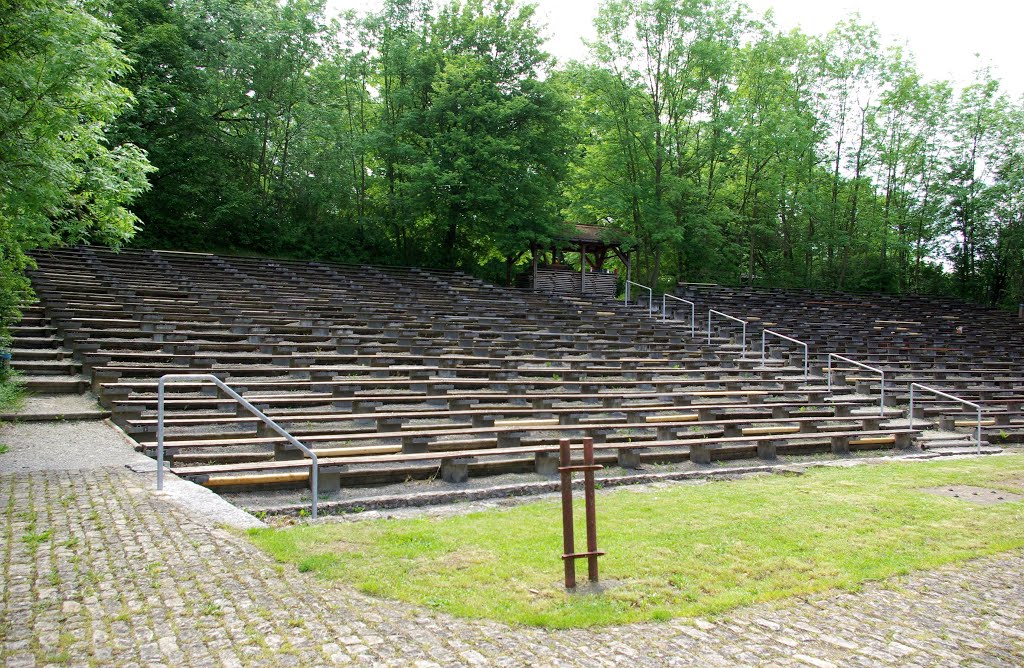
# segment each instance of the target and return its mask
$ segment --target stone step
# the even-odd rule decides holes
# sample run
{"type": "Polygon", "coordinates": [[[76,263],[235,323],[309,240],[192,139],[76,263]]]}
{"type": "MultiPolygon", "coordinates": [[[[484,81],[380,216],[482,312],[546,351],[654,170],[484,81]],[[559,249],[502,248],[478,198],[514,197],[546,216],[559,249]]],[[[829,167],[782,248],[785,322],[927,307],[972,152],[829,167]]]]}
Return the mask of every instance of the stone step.
{"type": "MultiPolygon", "coordinates": [[[[926,451],[929,453],[947,456],[958,455],[973,455],[979,453],[979,449],[977,445],[973,443],[967,444],[963,442],[946,442],[945,444],[936,446],[930,444],[926,451]]],[[[980,454],[984,454],[989,455],[1002,453],[1003,449],[983,441],[980,450],[980,454]]]]}
{"type": "Polygon", "coordinates": [[[26,337],[32,338],[35,337],[44,337],[52,335],[54,330],[48,326],[37,326],[15,325],[9,328],[11,336],[15,339],[26,337]]]}
{"type": "Polygon", "coordinates": [[[12,348],[12,357],[14,362],[29,361],[56,360],[62,360],[70,358],[71,353],[66,350],[58,348],[12,348]]]}
{"type": "Polygon", "coordinates": [[[0,416],[1,421],[46,422],[81,421],[106,419],[110,416],[109,412],[100,408],[91,392],[82,394],[31,394],[18,403],[17,408],[4,411],[0,416]]]}
{"type": "Polygon", "coordinates": [[[88,389],[90,385],[87,380],[79,376],[70,376],[47,375],[43,376],[22,376],[25,390],[32,393],[51,394],[80,394],[88,389]]]}
{"type": "Polygon", "coordinates": [[[67,360],[31,360],[13,359],[11,365],[12,368],[26,375],[37,376],[68,376],[80,373],[82,366],[80,363],[67,360]]]}
{"type": "Polygon", "coordinates": [[[0,422],[52,422],[102,420],[110,417],[110,411],[102,410],[92,410],[90,411],[76,411],[60,412],[38,413],[0,413],[0,422]]]}
{"type": "Polygon", "coordinates": [[[42,349],[51,348],[58,348],[63,345],[63,337],[49,336],[18,336],[14,337],[14,343],[19,348],[42,349]]]}

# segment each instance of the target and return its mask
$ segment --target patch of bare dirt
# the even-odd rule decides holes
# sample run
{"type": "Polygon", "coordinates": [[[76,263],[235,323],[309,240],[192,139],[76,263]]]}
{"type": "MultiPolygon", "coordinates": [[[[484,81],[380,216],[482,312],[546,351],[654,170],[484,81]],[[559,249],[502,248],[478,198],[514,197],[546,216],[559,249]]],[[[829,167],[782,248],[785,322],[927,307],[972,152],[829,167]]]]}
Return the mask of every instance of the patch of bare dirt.
{"type": "Polygon", "coordinates": [[[951,497],[978,504],[987,505],[1020,501],[1024,501],[1024,495],[994,489],[962,485],[923,488],[922,491],[942,496],[951,497]]]}

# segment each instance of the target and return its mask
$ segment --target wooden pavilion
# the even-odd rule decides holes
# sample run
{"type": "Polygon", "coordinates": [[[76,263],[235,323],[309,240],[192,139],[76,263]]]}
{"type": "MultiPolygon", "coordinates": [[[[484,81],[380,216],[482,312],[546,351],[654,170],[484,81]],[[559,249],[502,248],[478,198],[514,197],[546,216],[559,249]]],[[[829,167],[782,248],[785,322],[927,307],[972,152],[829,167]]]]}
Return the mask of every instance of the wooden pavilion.
{"type": "Polygon", "coordinates": [[[615,297],[618,277],[616,273],[606,270],[604,265],[611,256],[618,257],[626,267],[628,281],[631,274],[631,254],[632,240],[617,229],[605,226],[581,224],[570,225],[565,235],[552,241],[550,245],[531,244],[531,271],[523,283],[528,287],[555,294],[615,297]],[[578,253],[578,267],[566,261],[566,253],[578,253]]]}

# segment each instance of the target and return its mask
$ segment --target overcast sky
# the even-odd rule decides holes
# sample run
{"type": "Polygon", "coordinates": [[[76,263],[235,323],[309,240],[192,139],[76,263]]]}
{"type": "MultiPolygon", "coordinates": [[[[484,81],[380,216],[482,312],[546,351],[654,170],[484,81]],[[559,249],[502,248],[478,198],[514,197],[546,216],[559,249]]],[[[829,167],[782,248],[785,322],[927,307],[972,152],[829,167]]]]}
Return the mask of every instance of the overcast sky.
{"type": "MultiPolygon", "coordinates": [[[[905,0],[747,0],[747,4],[759,15],[774,7],[776,24],[783,29],[798,27],[811,34],[822,34],[853,12],[859,12],[863,21],[876,23],[885,39],[907,44],[916,56],[920,70],[928,79],[949,79],[959,82],[969,81],[980,63],[990,63],[1008,91],[1018,96],[1024,89],[1024,38],[1021,34],[1024,16],[1024,4],[1016,0],[975,0],[968,2],[905,0]]],[[[547,20],[552,38],[548,48],[560,59],[583,58],[586,49],[580,45],[581,37],[593,37],[592,19],[596,14],[599,0],[540,0],[540,12],[547,20]]]]}
{"type": "MultiPolygon", "coordinates": [[[[948,79],[961,83],[971,80],[972,72],[982,63],[991,64],[997,77],[1003,81],[1005,90],[1016,96],[1024,92],[1024,4],[1017,0],[977,0],[955,3],[948,0],[746,0],[758,15],[774,7],[776,24],[784,29],[800,26],[806,33],[824,34],[839,20],[858,11],[863,20],[875,23],[887,39],[907,43],[917,58],[919,69],[928,79],[948,79]]],[[[581,39],[594,37],[592,22],[601,0],[538,0],[540,14],[547,21],[550,38],[548,49],[561,61],[584,58],[586,51],[581,39]]],[[[380,6],[379,0],[329,0],[330,7],[363,9],[380,6]]]]}

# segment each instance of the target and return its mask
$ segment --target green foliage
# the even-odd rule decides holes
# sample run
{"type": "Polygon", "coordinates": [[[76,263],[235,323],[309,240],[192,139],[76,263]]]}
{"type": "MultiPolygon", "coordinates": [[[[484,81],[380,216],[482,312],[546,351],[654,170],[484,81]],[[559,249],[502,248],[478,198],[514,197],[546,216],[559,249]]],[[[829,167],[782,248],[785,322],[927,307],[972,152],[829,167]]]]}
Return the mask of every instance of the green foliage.
{"type": "Polygon", "coordinates": [[[639,274],[650,285],[690,280],[900,291],[949,291],[950,283],[941,277],[941,262],[952,263],[962,296],[1004,305],[1019,297],[1023,273],[1015,216],[1023,210],[1009,196],[1014,170],[1020,111],[998,93],[998,84],[985,71],[956,98],[947,82],[923,82],[911,57],[898,48],[883,46],[876,28],[848,19],[822,38],[776,31],[769,17],[758,20],[733,0],[696,0],[682,3],[630,0],[603,5],[596,23],[598,38],[591,47],[591,65],[570,65],[563,76],[578,103],[578,112],[569,118],[580,141],[565,186],[570,218],[587,221],[602,220],[632,233],[639,241],[639,274]]]}
{"type": "MultiPolygon", "coordinates": [[[[324,259],[459,267],[499,280],[531,245],[557,236],[562,220],[608,225],[636,240],[637,279],[669,288],[678,280],[920,292],[943,291],[1006,306],[1024,300],[1021,182],[1021,104],[1007,100],[988,71],[962,90],[922,79],[910,54],[884,43],[876,28],[848,18],[822,37],[782,31],[735,0],[626,0],[602,4],[589,60],[553,70],[531,5],[515,0],[386,0],[378,11],[327,19],[325,0],[110,0],[110,13],[134,68],[115,58],[105,71],[134,95],[135,105],[111,124],[113,146],[141,145],[160,171],[133,209],[146,223],[138,244],[324,259]]],[[[70,215],[45,215],[74,240],[77,200],[68,200],[70,215]]],[[[121,202],[135,193],[132,178],[103,197],[121,202]]],[[[120,237],[127,221],[109,215],[111,234],[90,233],[89,238],[120,237]]],[[[26,287],[5,273],[4,299],[26,287]]],[[[84,197],[92,208],[104,209],[104,199],[84,197]]],[[[112,86],[107,95],[124,98],[125,90],[112,86]]]]}
{"type": "Polygon", "coordinates": [[[24,383],[20,375],[16,372],[10,372],[4,377],[0,377],[0,410],[10,411],[19,408],[23,402],[26,394],[24,387],[24,383]]]}
{"type": "Polygon", "coordinates": [[[715,614],[740,606],[835,588],[855,589],[865,582],[1024,546],[1024,502],[977,506],[962,500],[927,493],[920,488],[965,484],[1011,489],[1024,469],[1024,456],[885,465],[815,469],[800,477],[768,476],[667,489],[620,490],[597,497],[601,579],[614,584],[602,593],[570,595],[560,586],[562,542],[559,505],[548,501],[454,517],[325,524],[249,532],[254,542],[280,560],[322,577],[342,581],[367,593],[433,607],[452,614],[558,628],[715,614]]]}
{"type": "Polygon", "coordinates": [[[544,238],[559,220],[558,185],[565,168],[566,142],[560,118],[566,103],[541,77],[547,64],[531,7],[506,0],[469,0],[444,6],[434,15],[426,5],[392,0],[378,13],[329,25],[323,17],[323,2],[262,0],[245,4],[220,0],[151,1],[143,5],[125,0],[117,3],[114,12],[137,70],[123,80],[135,93],[139,104],[117,124],[117,135],[145,146],[161,173],[136,210],[148,222],[139,243],[192,248],[235,249],[340,260],[478,267],[492,254],[515,253],[534,239],[544,238]]]}
{"type": "Polygon", "coordinates": [[[65,2],[57,0],[28,0],[7,4],[0,14],[0,331],[18,317],[18,309],[31,298],[24,271],[32,266],[26,251],[51,244],[89,242],[118,246],[132,237],[139,219],[124,206],[147,187],[145,176],[150,168],[142,151],[132,144],[108,143],[105,130],[131,99],[130,92],[112,81],[128,72],[128,62],[118,49],[112,29],[98,17],[105,11],[102,2],[65,2]]]}

